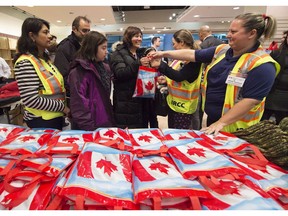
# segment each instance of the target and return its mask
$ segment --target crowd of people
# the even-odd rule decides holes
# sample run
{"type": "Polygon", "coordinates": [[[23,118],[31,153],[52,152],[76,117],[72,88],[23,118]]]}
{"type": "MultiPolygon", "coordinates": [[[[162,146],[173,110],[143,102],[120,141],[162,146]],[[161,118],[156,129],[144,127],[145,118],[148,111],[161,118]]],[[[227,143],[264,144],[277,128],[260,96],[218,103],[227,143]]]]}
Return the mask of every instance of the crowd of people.
{"type": "Polygon", "coordinates": [[[53,128],[62,129],[64,123],[63,119],[68,117],[71,124],[71,129],[78,130],[94,130],[100,127],[139,128],[158,128],[158,122],[154,107],[155,103],[152,98],[145,98],[133,97],[139,66],[156,68],[159,72],[158,83],[168,87],[167,104],[169,108],[168,115],[168,128],[201,130],[208,134],[217,134],[221,131],[233,132],[257,123],[262,119],[269,119],[273,114],[278,122],[288,114],[287,94],[288,78],[287,32],[284,33],[283,41],[278,50],[273,50],[269,55],[260,42],[261,37],[271,38],[275,32],[276,20],[271,16],[249,13],[237,15],[231,23],[227,33],[228,45],[213,36],[210,27],[206,25],[199,29],[200,46],[194,39],[190,30],[182,29],[174,33],[172,38],[173,50],[160,51],[160,37],[154,37],[151,42],[152,46],[142,50],[143,33],[140,28],[133,26],[126,28],[122,40],[113,45],[113,51],[109,54],[107,39],[102,33],[90,30],[91,22],[86,16],[78,16],[73,21],[71,34],[58,44],[51,34],[49,23],[43,19],[35,18],[28,18],[23,22],[21,35],[17,44],[17,54],[14,59],[14,70],[24,108],[24,120],[30,128],[53,128]],[[207,115],[207,127],[201,128],[204,111],[207,115]]]}

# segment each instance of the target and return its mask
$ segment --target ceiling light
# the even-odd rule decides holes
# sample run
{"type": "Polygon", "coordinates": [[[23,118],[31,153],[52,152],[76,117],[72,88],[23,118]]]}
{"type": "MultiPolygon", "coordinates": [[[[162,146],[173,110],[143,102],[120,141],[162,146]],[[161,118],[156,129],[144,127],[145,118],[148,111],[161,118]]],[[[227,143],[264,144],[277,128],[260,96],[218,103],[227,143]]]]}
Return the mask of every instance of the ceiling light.
{"type": "Polygon", "coordinates": [[[123,31],[123,28],[120,28],[120,31],[123,31]]]}
{"type": "Polygon", "coordinates": [[[237,10],[241,7],[233,7],[234,10],[237,10]]]}
{"type": "Polygon", "coordinates": [[[200,17],[200,15],[194,15],[195,18],[200,17]]]}
{"type": "Polygon", "coordinates": [[[158,30],[157,33],[160,33],[162,31],[158,30]]]}
{"type": "Polygon", "coordinates": [[[177,15],[174,13],[171,15],[174,17],[177,15]]]}
{"type": "Polygon", "coordinates": [[[153,30],[155,30],[155,27],[152,27],[153,30]]]}
{"type": "Polygon", "coordinates": [[[99,19],[102,21],[103,21],[107,20],[104,18],[99,19]]]}
{"type": "Polygon", "coordinates": [[[172,20],[172,17],[170,15],[169,20],[172,20]]]}
{"type": "Polygon", "coordinates": [[[55,21],[58,23],[59,23],[63,22],[60,20],[55,21]]]}

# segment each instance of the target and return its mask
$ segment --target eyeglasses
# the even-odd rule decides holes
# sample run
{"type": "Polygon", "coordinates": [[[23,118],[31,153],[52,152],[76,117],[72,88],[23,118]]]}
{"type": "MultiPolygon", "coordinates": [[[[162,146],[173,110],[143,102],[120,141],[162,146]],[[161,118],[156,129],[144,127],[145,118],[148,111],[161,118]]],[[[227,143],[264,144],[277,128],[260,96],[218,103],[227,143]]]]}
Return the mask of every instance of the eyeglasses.
{"type": "Polygon", "coordinates": [[[84,34],[88,33],[89,31],[90,33],[90,29],[78,29],[78,31],[82,32],[84,34]]]}

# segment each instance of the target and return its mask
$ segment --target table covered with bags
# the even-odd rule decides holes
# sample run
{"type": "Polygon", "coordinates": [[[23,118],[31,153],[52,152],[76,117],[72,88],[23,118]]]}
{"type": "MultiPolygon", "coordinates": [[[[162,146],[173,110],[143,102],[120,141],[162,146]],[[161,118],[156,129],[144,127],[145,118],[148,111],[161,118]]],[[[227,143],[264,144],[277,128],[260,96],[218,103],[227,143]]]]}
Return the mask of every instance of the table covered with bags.
{"type": "Polygon", "coordinates": [[[217,136],[207,135],[199,131],[172,129],[136,129],[100,128],[94,131],[69,130],[63,131],[46,128],[33,129],[25,127],[7,124],[0,124],[0,210],[118,210],[160,210],[164,209],[199,210],[288,210],[288,171],[268,161],[258,147],[229,133],[221,133],[217,136]]]}

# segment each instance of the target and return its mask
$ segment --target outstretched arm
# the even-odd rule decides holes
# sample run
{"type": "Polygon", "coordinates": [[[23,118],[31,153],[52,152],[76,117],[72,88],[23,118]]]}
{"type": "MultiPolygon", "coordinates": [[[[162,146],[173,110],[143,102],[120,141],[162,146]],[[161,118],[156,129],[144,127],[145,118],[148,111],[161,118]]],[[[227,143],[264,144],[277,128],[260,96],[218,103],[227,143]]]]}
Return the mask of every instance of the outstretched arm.
{"type": "Polygon", "coordinates": [[[157,52],[152,54],[151,56],[154,58],[160,58],[167,57],[172,59],[183,60],[195,62],[195,50],[189,49],[179,49],[181,50],[177,50],[161,51],[157,51],[157,52]]]}

